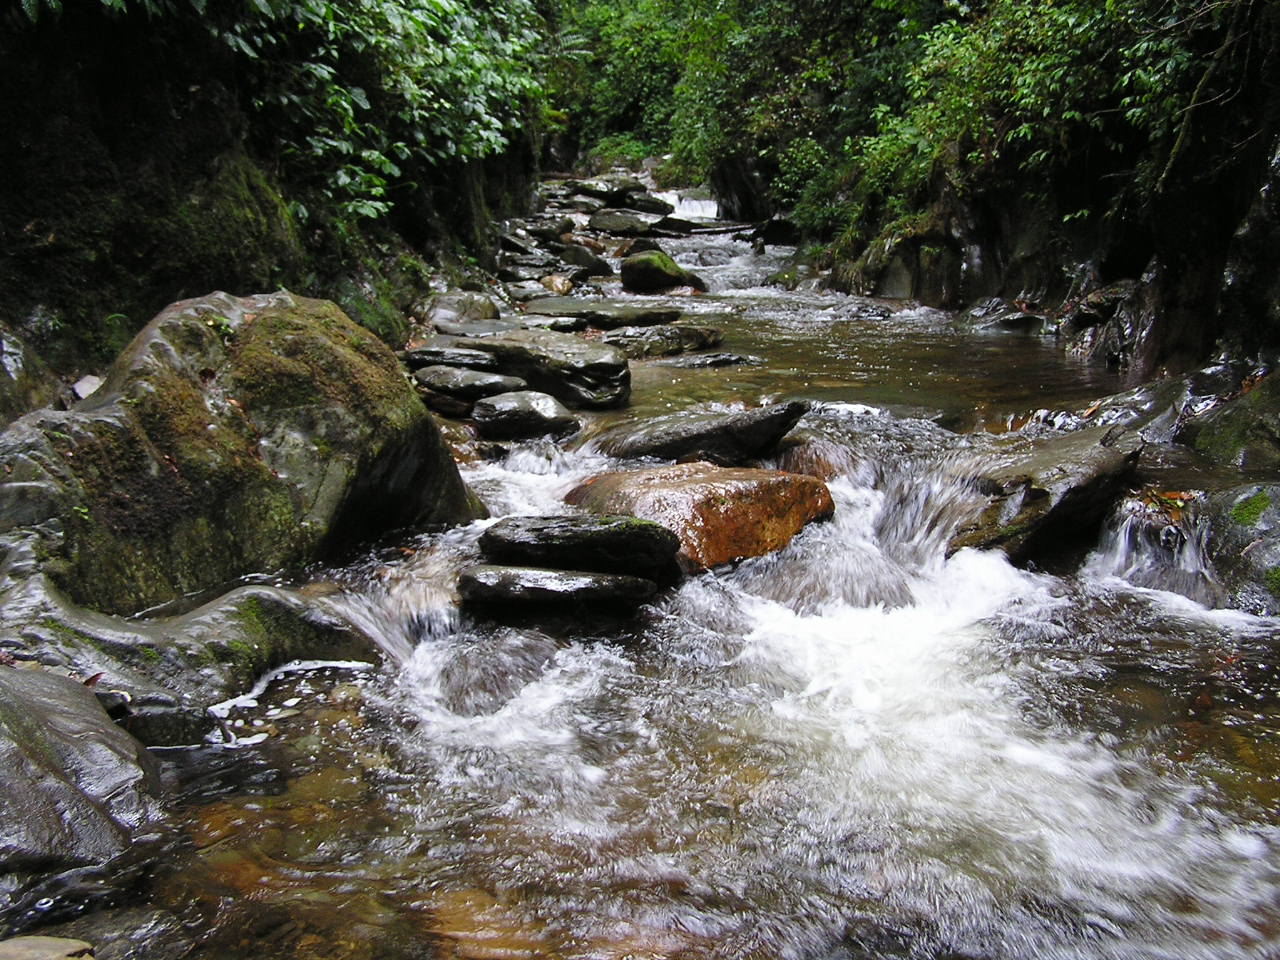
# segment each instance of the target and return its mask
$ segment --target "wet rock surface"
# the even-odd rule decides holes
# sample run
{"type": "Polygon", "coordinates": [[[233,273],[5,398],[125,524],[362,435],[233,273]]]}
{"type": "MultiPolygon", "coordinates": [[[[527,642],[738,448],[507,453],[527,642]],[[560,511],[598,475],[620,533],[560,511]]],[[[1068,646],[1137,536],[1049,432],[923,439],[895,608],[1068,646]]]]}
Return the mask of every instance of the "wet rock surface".
{"type": "Polygon", "coordinates": [[[1256,614],[1275,615],[1280,612],[1280,483],[1256,483],[1238,486],[1212,494],[1205,505],[1205,515],[1210,525],[1209,556],[1218,579],[1230,595],[1231,605],[1256,614]]]}
{"type": "Polygon", "coordinates": [[[533,388],[550,394],[570,406],[589,408],[606,408],[625,404],[630,396],[630,374],[626,354],[615,348],[554,331],[521,330],[502,337],[474,341],[475,348],[494,355],[504,373],[522,378],[533,388]]]}
{"type": "Polygon", "coordinates": [[[1120,428],[1097,427],[1045,439],[1014,438],[1007,450],[983,465],[974,480],[987,501],[976,520],[958,531],[949,543],[949,552],[968,547],[1003,549],[1015,563],[1049,560],[1093,543],[1102,521],[1132,480],[1142,446],[1141,438],[1120,428]]]}
{"type": "Polygon", "coordinates": [[[532,302],[526,309],[527,314],[534,315],[583,318],[593,327],[608,330],[629,326],[643,326],[672,323],[680,319],[683,313],[679,308],[657,305],[649,305],[632,301],[612,299],[590,300],[571,298],[551,298],[532,302]]]}
{"type": "Polygon", "coordinates": [[[502,393],[508,393],[523,390],[528,385],[520,378],[441,365],[418,368],[413,375],[416,383],[434,392],[447,394],[467,400],[473,400],[502,393]]]}
{"type": "Polygon", "coordinates": [[[723,333],[716,328],[681,324],[646,327],[624,327],[607,332],[599,339],[603,343],[617,347],[625,352],[630,359],[643,359],[676,355],[691,351],[708,349],[719,345],[723,339],[723,333]]]}
{"type": "Polygon", "coordinates": [[[553,517],[508,517],[488,528],[478,542],[483,557],[495,563],[632,575],[659,582],[670,582],[678,572],[675,559],[680,543],[675,534],[660,524],[628,516],[571,516],[553,517]]]}
{"type": "Polygon", "coordinates": [[[113,723],[85,683],[40,670],[0,667],[0,813],[5,825],[0,835],[0,929],[9,924],[22,925],[21,913],[42,896],[44,878],[75,868],[102,865],[126,853],[144,830],[161,820],[161,786],[156,765],[140,744],[113,723]]]}
{"type": "Polygon", "coordinates": [[[805,402],[794,401],[738,413],[682,413],[612,430],[597,438],[596,444],[611,455],[624,458],[693,459],[706,461],[723,466],[738,466],[774,453],[782,439],[799,421],[809,408],[805,402]]]}
{"type": "Polygon", "coordinates": [[[657,522],[674,531],[681,541],[680,561],[688,570],[701,570],[748,557],[763,555],[785,546],[807,523],[832,516],[835,507],[825,484],[816,478],[767,470],[725,468],[706,463],[692,463],[652,469],[602,474],[586,481],[566,494],[566,502],[603,514],[626,514],[657,522]]]}
{"type": "Polygon", "coordinates": [[[638,604],[652,597],[658,588],[654,582],[636,576],[515,566],[478,565],[462,570],[457,588],[464,601],[473,604],[539,604],[572,603],[582,604],[611,603],[638,604]]]}
{"type": "Polygon", "coordinates": [[[579,428],[578,421],[569,410],[550,395],[534,391],[517,391],[488,397],[477,401],[472,408],[471,415],[481,436],[492,439],[517,439],[547,436],[561,437],[576,432],[579,428]]]}

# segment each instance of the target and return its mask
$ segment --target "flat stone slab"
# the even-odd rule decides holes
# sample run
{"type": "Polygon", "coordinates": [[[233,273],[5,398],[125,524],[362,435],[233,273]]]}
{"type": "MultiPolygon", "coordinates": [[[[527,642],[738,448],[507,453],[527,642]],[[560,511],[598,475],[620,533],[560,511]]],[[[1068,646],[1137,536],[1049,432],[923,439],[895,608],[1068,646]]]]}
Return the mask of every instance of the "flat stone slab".
{"type": "Polygon", "coordinates": [[[415,382],[432,391],[470,400],[527,389],[527,384],[520,378],[444,365],[434,365],[417,369],[413,375],[415,382]]]}
{"type": "Polygon", "coordinates": [[[706,463],[688,463],[642,470],[601,474],[586,481],[569,492],[565,501],[602,514],[626,514],[655,521],[674,531],[681,541],[680,562],[686,569],[694,572],[749,557],[759,556],[784,547],[807,523],[832,516],[835,506],[825,483],[813,477],[768,470],[725,468],[706,463]]]}
{"type": "Polygon", "coordinates": [[[498,521],[481,535],[478,545],[484,558],[497,563],[633,575],[664,583],[679,575],[675,558],[680,546],[678,536],[660,524],[630,516],[593,516],[567,515],[546,517],[511,517],[498,521]]]}
{"type": "Polygon", "coordinates": [[[503,337],[473,341],[475,348],[493,354],[503,372],[522,378],[534,389],[543,391],[574,407],[605,408],[624,405],[630,397],[630,373],[626,355],[620,349],[568,334],[546,330],[519,330],[503,337]]]}
{"type": "Polygon", "coordinates": [[[737,413],[696,413],[682,412],[640,423],[618,427],[597,438],[598,448],[619,458],[698,459],[726,466],[737,466],[770,454],[776,450],[779,443],[809,409],[807,404],[800,400],[737,413]]]}
{"type": "Polygon", "coordinates": [[[711,327],[679,325],[657,325],[648,327],[625,327],[606,332],[599,341],[622,349],[630,359],[641,359],[677,355],[690,351],[706,349],[719,345],[723,339],[722,331],[711,327]]]}
{"type": "Polygon", "coordinates": [[[684,314],[679,308],[659,305],[648,305],[629,300],[606,299],[598,300],[588,300],[569,297],[551,297],[537,300],[528,304],[525,311],[527,315],[535,315],[583,318],[592,326],[602,329],[612,329],[630,326],[648,326],[675,322],[684,314]]]}
{"type": "Polygon", "coordinates": [[[653,596],[658,588],[653,581],[633,576],[582,571],[568,571],[529,567],[478,565],[463,570],[459,576],[458,590],[464,602],[496,604],[609,603],[639,604],[653,596]]]}
{"type": "Polygon", "coordinates": [[[428,341],[405,351],[404,362],[412,370],[423,367],[441,365],[485,371],[496,371],[500,368],[497,359],[491,354],[460,345],[465,342],[457,338],[447,337],[430,337],[428,341]]]}

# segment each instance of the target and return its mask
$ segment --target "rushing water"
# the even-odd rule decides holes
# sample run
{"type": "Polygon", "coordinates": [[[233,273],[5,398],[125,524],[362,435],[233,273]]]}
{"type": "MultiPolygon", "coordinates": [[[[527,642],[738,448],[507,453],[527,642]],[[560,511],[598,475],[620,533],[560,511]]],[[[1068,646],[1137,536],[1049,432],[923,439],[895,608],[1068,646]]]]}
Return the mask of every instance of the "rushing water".
{"type": "MultiPolygon", "coordinates": [[[[283,774],[266,788],[193,801],[187,813],[190,848],[152,885],[154,902],[183,911],[207,956],[693,958],[1262,958],[1280,955],[1280,762],[1274,622],[1207,607],[1164,589],[1206,577],[1195,545],[1148,544],[1120,521],[1075,577],[1015,570],[999,553],[943,553],[948,535],[976,506],[956,464],[981,456],[993,437],[1041,408],[1082,406],[1118,385],[1035,338],[951,332],[940,313],[815,292],[787,295],[759,284],[779,260],[723,237],[680,242],[676,255],[712,280],[713,293],[695,305],[727,328],[726,349],[758,358],[755,363],[714,371],[637,364],[635,405],[593,425],[695,406],[801,395],[819,402],[802,423],[834,462],[835,519],[809,528],[779,553],[690,579],[634,618],[493,623],[460,614],[451,591],[456,570],[474,560],[481,523],[393,548],[336,575],[342,587],[328,598],[382,642],[380,670],[288,673],[227,711],[232,728],[253,742],[237,752],[283,774]]],[[[571,450],[538,441],[464,472],[495,515],[565,513],[561,497],[579,479],[619,466],[586,442],[571,450]]]]}

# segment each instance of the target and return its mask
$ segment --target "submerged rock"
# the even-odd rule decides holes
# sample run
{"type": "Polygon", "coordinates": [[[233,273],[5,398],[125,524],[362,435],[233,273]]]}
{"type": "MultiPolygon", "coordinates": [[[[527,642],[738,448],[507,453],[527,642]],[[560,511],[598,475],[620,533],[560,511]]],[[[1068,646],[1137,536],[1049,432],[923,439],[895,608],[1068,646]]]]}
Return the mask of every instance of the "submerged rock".
{"type": "Polygon", "coordinates": [[[616,428],[597,438],[597,444],[604,451],[619,458],[698,459],[726,466],[736,466],[774,453],[782,439],[809,409],[805,402],[793,401],[738,413],[679,413],[638,424],[616,428]]]}
{"type": "Polygon", "coordinates": [[[705,292],[708,288],[705,282],[695,274],[681,267],[668,255],[660,251],[644,251],[627,257],[621,264],[621,276],[624,287],[636,293],[653,293],[677,287],[688,286],[705,292]]]}
{"type": "Polygon", "coordinates": [[[652,597],[657,592],[657,585],[652,581],[634,576],[583,571],[555,570],[530,567],[479,565],[462,570],[457,587],[463,600],[470,603],[507,604],[584,603],[609,603],[638,604],[652,597]]]}
{"type": "Polygon", "coordinates": [[[113,365],[103,387],[68,412],[42,411],[21,418],[0,436],[0,532],[51,522],[40,529],[46,569],[76,601],[109,612],[130,613],[244,576],[306,563],[395,527],[468,521],[477,513],[437,428],[386,346],[347,318],[334,304],[281,293],[241,299],[220,293],[170,306],[150,323],[113,365]]]}
{"type": "Polygon", "coordinates": [[[543,391],[574,407],[603,408],[624,405],[630,396],[630,373],[626,355],[616,348],[555,331],[519,330],[502,337],[475,341],[476,348],[492,354],[504,372],[524,379],[532,388],[543,391]]]}
{"type": "Polygon", "coordinates": [[[680,325],[659,325],[648,327],[625,327],[605,333],[599,341],[623,350],[631,360],[675,355],[690,351],[705,349],[719,345],[723,339],[723,333],[716,328],[680,325]]]}
{"type": "Polygon", "coordinates": [[[706,463],[691,463],[643,470],[602,474],[585,481],[566,496],[566,502],[603,514],[626,514],[657,522],[675,532],[681,542],[680,561],[687,570],[696,571],[745,558],[762,555],[784,547],[807,523],[832,516],[834,504],[826,485],[816,478],[767,470],[725,468],[706,463]]]}
{"type": "Polygon", "coordinates": [[[1008,450],[985,464],[974,478],[980,492],[987,496],[987,503],[975,521],[957,531],[948,545],[948,553],[967,547],[1003,549],[1015,563],[1047,560],[1094,541],[1100,525],[1132,480],[1141,449],[1140,438],[1119,428],[1096,427],[1045,439],[1011,438],[1008,450]]]}
{"type": "Polygon", "coordinates": [[[630,516],[509,517],[496,523],[481,535],[478,545],[486,559],[499,563],[607,573],[629,574],[660,582],[672,581],[678,572],[675,558],[681,544],[675,534],[660,524],[630,516]]]}
{"type": "Polygon", "coordinates": [[[37,669],[0,668],[0,815],[5,826],[0,833],[0,928],[46,894],[27,885],[58,874],[71,869],[103,865],[130,850],[140,832],[161,819],[161,786],[156,764],[139,743],[112,722],[86,684],[37,669]]]}
{"type": "Polygon", "coordinates": [[[518,391],[493,396],[477,401],[472,409],[472,417],[481,436],[491,439],[522,439],[549,435],[559,437],[576,432],[580,425],[571,412],[550,395],[533,391],[518,391]]]}
{"type": "Polygon", "coordinates": [[[659,361],[659,365],[689,369],[702,369],[747,364],[760,364],[760,359],[756,357],[725,352],[692,356],[679,356],[659,361]]]}

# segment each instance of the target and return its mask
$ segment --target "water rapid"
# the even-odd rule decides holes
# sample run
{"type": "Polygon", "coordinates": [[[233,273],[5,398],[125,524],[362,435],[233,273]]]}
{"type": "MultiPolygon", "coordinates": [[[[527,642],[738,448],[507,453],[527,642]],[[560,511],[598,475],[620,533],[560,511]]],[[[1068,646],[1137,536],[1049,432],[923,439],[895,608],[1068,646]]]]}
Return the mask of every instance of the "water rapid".
{"type": "MultiPolygon", "coordinates": [[[[1100,960],[1220,960],[1277,956],[1280,906],[1274,622],[1199,605],[1112,539],[1071,577],[1015,569],[1000,552],[945,551],[949,535],[978,508],[965,464],[985,455],[989,435],[944,429],[972,409],[981,378],[1023,350],[1023,373],[987,387],[976,426],[1041,406],[1043,389],[1092,390],[1095,376],[1025,340],[967,340],[971,364],[954,371],[955,340],[936,313],[814,292],[790,296],[759,284],[778,259],[760,258],[741,240],[683,240],[676,255],[711,280],[713,291],[696,309],[729,320],[728,345],[761,361],[727,371],[638,370],[635,418],[673,409],[802,395],[817,402],[800,426],[832,463],[833,521],[810,526],[782,551],[687,580],[635,619],[499,623],[460,614],[451,586],[487,522],[429,537],[341,572],[337,603],[382,642],[385,669],[360,681],[359,705],[307,728],[315,777],[333,764],[344,787],[330,803],[342,826],[306,839],[315,797],[288,792],[254,814],[283,833],[253,832],[259,900],[275,898],[333,940],[335,904],[349,925],[369,927],[372,956],[392,956],[844,960],[869,957],[1100,960]],[[345,759],[317,760],[319,746],[345,759]]],[[[593,449],[533,442],[463,471],[495,516],[564,513],[563,494],[588,475],[628,466],[593,449]]]]}

